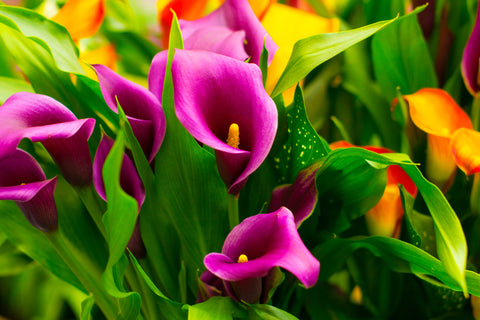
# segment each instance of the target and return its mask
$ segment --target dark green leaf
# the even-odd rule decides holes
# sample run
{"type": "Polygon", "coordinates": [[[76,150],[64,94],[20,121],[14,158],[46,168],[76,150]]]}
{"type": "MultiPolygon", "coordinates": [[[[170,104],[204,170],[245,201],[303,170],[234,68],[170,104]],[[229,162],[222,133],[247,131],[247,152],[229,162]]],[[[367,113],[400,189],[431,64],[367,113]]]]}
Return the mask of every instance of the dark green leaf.
{"type": "Polygon", "coordinates": [[[419,7],[413,13],[402,17],[397,21],[374,36],[372,42],[372,47],[373,61],[376,78],[387,100],[392,101],[396,96],[397,86],[403,94],[411,94],[424,87],[438,87],[438,83],[435,72],[434,66],[426,43],[418,23],[416,14],[425,7],[419,7]]]}
{"type": "Polygon", "coordinates": [[[295,93],[294,102],[291,108],[287,110],[287,139],[280,149],[273,156],[273,160],[280,177],[278,183],[293,182],[301,169],[306,167],[315,161],[326,155],[330,149],[326,141],[318,135],[311,125],[307,117],[301,88],[297,87],[295,93]]]}
{"type": "Polygon", "coordinates": [[[213,297],[205,302],[193,305],[188,307],[188,320],[225,320],[234,319],[232,315],[239,313],[240,310],[236,303],[229,297],[213,297]]]}

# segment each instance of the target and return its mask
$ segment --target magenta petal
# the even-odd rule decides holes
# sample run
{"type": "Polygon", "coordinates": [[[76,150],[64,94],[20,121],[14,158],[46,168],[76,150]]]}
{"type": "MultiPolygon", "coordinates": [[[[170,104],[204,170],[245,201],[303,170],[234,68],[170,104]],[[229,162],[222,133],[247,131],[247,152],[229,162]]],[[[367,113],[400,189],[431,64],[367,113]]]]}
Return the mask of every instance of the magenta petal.
{"type": "Polygon", "coordinates": [[[281,207],[284,206],[293,212],[297,229],[303,221],[313,212],[317,199],[317,191],[315,181],[316,173],[319,167],[317,163],[308,168],[301,170],[293,184],[278,187],[273,191],[270,203],[268,209],[269,212],[276,210],[281,207]]]}
{"type": "Polygon", "coordinates": [[[311,287],[316,283],[319,273],[320,263],[311,254],[303,243],[297,231],[293,215],[289,210],[283,207],[276,211],[268,214],[259,214],[246,219],[232,230],[226,239],[221,254],[217,253],[208,254],[203,261],[209,271],[220,278],[227,281],[238,281],[250,278],[266,276],[269,270],[274,267],[281,267],[291,272],[307,287],[311,287]],[[236,262],[241,254],[248,256],[248,262],[240,263],[236,262]]]}
{"type": "Polygon", "coordinates": [[[56,206],[54,200],[53,194],[56,186],[57,178],[47,180],[41,168],[32,156],[20,149],[17,149],[8,156],[0,159],[0,200],[14,200],[24,214],[27,220],[35,227],[43,231],[48,231],[56,229],[58,223],[56,206]]]}
{"type": "MultiPolygon", "coordinates": [[[[271,62],[278,47],[273,41],[252,10],[248,0],[227,0],[219,8],[208,15],[200,19],[192,21],[181,20],[180,24],[186,47],[194,34],[203,29],[208,29],[212,27],[225,27],[235,31],[243,30],[245,33],[246,43],[245,45],[246,51],[251,57],[251,62],[258,65],[263,47],[264,40],[265,38],[265,44],[269,54],[269,63],[271,62]]],[[[211,50],[208,46],[208,41],[201,49],[207,50],[211,50]]],[[[196,48],[200,49],[198,43],[196,48]]]]}
{"type": "Polygon", "coordinates": [[[50,97],[38,94],[22,92],[13,95],[7,99],[0,109],[0,159],[13,153],[20,141],[24,138],[28,138],[35,142],[41,142],[54,159],[67,181],[76,186],[84,186],[91,183],[92,167],[88,145],[88,140],[94,128],[95,119],[77,119],[74,114],[63,105],[50,97]]]}
{"type": "Polygon", "coordinates": [[[207,50],[234,58],[243,61],[247,60],[249,56],[245,51],[244,43],[245,39],[245,32],[242,30],[238,31],[234,31],[226,27],[220,26],[213,26],[196,30],[190,35],[190,37],[184,40],[185,45],[184,48],[190,50],[207,50]]]}
{"type": "MultiPolygon", "coordinates": [[[[130,159],[125,153],[123,160],[120,175],[120,184],[123,190],[137,201],[139,210],[145,199],[145,193],[143,185],[134,165],[130,159]]],[[[107,200],[106,195],[102,172],[105,161],[114,143],[112,139],[105,135],[104,135],[97,149],[93,165],[93,181],[95,188],[102,199],[107,200]]]]}
{"type": "Polygon", "coordinates": [[[149,91],[143,87],[120,76],[108,68],[102,65],[93,65],[97,74],[105,101],[112,110],[118,113],[117,104],[117,100],[128,117],[134,133],[149,161],[152,161],[159,149],[164,137],[166,128],[166,121],[161,104],[157,98],[149,91]]]}
{"type": "Polygon", "coordinates": [[[479,60],[480,58],[480,6],[479,4],[475,22],[474,27],[465,47],[461,64],[461,68],[463,77],[467,88],[471,94],[475,96],[480,90],[479,60]]]}
{"type": "MultiPolygon", "coordinates": [[[[277,128],[277,110],[273,101],[265,91],[263,86],[261,72],[257,65],[245,63],[229,57],[205,51],[176,50],[172,65],[172,73],[174,89],[175,109],[178,119],[194,138],[216,150],[218,167],[222,178],[232,194],[238,193],[250,174],[258,168],[267,156],[273,143],[277,128]],[[238,124],[240,132],[240,141],[239,150],[226,144],[229,128],[232,123],[238,124]]],[[[161,94],[165,64],[165,54],[161,53],[154,59],[149,80],[150,86],[157,96],[161,94]]]]}

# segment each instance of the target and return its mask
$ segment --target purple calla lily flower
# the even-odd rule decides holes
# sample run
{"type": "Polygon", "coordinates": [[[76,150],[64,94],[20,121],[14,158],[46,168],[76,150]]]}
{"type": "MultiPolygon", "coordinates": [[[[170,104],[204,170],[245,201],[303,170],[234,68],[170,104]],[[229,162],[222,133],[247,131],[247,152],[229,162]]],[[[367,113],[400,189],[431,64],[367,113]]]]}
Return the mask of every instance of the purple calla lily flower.
{"type": "MultiPolygon", "coordinates": [[[[176,50],[172,65],[172,72],[176,115],[181,123],[194,138],[215,150],[217,165],[220,174],[230,193],[235,195],[239,193],[249,175],[257,169],[268,155],[276,134],[278,119],[277,110],[275,104],[263,87],[261,70],[256,65],[244,63],[232,58],[206,51],[176,50]]],[[[162,93],[167,55],[165,51],[154,57],[149,76],[149,85],[153,93],[159,97],[162,93]]]]}
{"type": "Polygon", "coordinates": [[[316,283],[319,274],[320,264],[311,254],[302,241],[297,231],[293,215],[287,208],[283,207],[269,214],[260,214],[247,218],[232,230],[227,237],[222,248],[222,253],[209,253],[204,260],[204,264],[209,272],[228,283],[227,289],[232,296],[240,300],[244,300],[250,303],[256,303],[262,295],[262,278],[267,276],[272,269],[276,267],[284,268],[296,276],[305,287],[310,288],[316,283]]]}
{"type": "Polygon", "coordinates": [[[24,214],[27,220],[35,227],[40,230],[45,231],[55,230],[58,224],[57,211],[53,195],[57,181],[57,177],[47,180],[43,171],[37,162],[31,155],[21,149],[16,149],[7,156],[0,159],[0,200],[13,200],[18,206],[24,214]]]}
{"type": "Polygon", "coordinates": [[[316,173],[321,164],[316,163],[307,168],[304,169],[299,172],[296,179],[293,184],[284,185],[276,188],[274,190],[269,204],[268,211],[271,212],[283,206],[287,207],[294,215],[296,227],[298,228],[304,220],[310,216],[314,209],[317,201],[317,191],[315,181],[316,173]]]}
{"type": "MultiPolygon", "coordinates": [[[[139,211],[145,199],[145,191],[141,180],[131,159],[124,153],[124,156],[120,173],[120,184],[123,190],[137,201],[139,211]]],[[[102,170],[106,159],[114,143],[112,139],[105,135],[104,135],[97,149],[93,165],[93,182],[97,192],[103,200],[107,201],[105,187],[102,174],[102,170]]],[[[137,220],[132,236],[128,244],[128,247],[133,254],[138,258],[142,258],[146,255],[145,247],[141,238],[139,225],[137,220]]]]}
{"type": "Polygon", "coordinates": [[[278,47],[273,41],[254,13],[247,0],[226,0],[219,8],[208,15],[200,19],[191,21],[183,20],[179,21],[184,41],[185,49],[201,49],[227,55],[238,59],[245,60],[245,57],[251,56],[250,62],[258,65],[264,42],[269,54],[269,63],[271,62],[278,47]],[[235,31],[243,31],[244,33],[235,33],[235,31]]]}
{"type": "Polygon", "coordinates": [[[71,184],[77,186],[86,186],[92,182],[92,165],[89,148],[87,142],[94,128],[95,119],[77,119],[69,109],[57,101],[45,95],[23,92],[19,92],[7,99],[0,109],[0,159],[6,157],[14,153],[19,142],[24,138],[28,138],[34,142],[41,142],[55,161],[66,180],[71,184]]]}
{"type": "Polygon", "coordinates": [[[479,0],[479,4],[475,23],[472,32],[467,42],[463,55],[461,65],[461,69],[465,84],[469,92],[475,97],[480,91],[480,66],[479,62],[480,56],[480,2],[479,0]]]}
{"type": "Polygon", "coordinates": [[[152,161],[159,149],[164,137],[166,128],[166,122],[164,113],[159,99],[149,91],[143,87],[120,76],[108,68],[102,65],[93,65],[98,77],[102,93],[107,104],[113,111],[118,113],[117,100],[124,111],[135,135],[149,161],[152,161]]]}

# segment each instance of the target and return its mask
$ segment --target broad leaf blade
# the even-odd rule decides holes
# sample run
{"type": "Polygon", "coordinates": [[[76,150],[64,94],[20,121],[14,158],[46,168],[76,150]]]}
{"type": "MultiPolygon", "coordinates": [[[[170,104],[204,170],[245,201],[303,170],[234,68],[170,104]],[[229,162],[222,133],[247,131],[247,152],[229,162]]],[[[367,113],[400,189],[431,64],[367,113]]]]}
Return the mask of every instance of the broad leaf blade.
{"type": "Polygon", "coordinates": [[[271,95],[274,97],[297,83],[316,67],[340,53],[349,47],[367,38],[388,25],[398,18],[395,18],[390,20],[382,21],[356,29],[337,33],[329,33],[317,35],[300,40],[296,43],[293,49],[292,54],[285,69],[271,95]]]}
{"type": "MultiPolygon", "coordinates": [[[[58,68],[63,71],[81,74],[85,74],[78,60],[78,51],[66,29],[62,26],[48,19],[40,14],[30,10],[13,6],[0,6],[0,15],[9,19],[15,24],[15,29],[21,32],[27,37],[35,38],[43,47],[48,48],[52,55],[58,68]]],[[[6,24],[4,19],[0,19],[0,23],[6,24]]],[[[14,27],[10,22],[10,27],[14,27]]]]}

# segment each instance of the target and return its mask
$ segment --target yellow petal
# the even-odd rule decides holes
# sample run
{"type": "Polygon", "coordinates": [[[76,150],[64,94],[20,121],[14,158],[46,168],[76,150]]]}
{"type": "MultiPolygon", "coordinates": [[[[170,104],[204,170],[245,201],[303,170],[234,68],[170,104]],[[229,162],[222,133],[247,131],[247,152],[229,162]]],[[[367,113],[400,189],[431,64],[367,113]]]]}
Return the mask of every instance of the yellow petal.
{"type": "Polygon", "coordinates": [[[472,128],[472,124],[469,117],[447,92],[441,89],[431,88],[426,88],[420,90],[413,94],[404,96],[404,99],[408,101],[410,117],[414,124],[421,130],[427,133],[443,137],[450,137],[458,129],[462,127],[472,128]]]}
{"type": "MultiPolygon", "coordinates": [[[[277,3],[273,3],[266,12],[262,20],[262,24],[274,41],[279,47],[268,70],[268,75],[266,87],[267,92],[272,92],[281,74],[285,68],[290,57],[294,44],[301,39],[318,34],[324,33],[337,32],[339,28],[339,19],[327,19],[305,11],[277,3]]],[[[293,91],[288,96],[284,96],[287,104],[293,99],[293,91]]]]}
{"type": "Polygon", "coordinates": [[[461,128],[456,131],[452,136],[450,143],[451,148],[455,157],[456,163],[460,169],[468,175],[480,172],[480,132],[473,130],[465,128],[461,128]]]}
{"type": "Polygon", "coordinates": [[[54,21],[64,26],[69,32],[73,40],[77,40],[93,36],[99,29],[103,21],[105,12],[103,0],[68,0],[65,4],[52,19],[54,21]]]}
{"type": "Polygon", "coordinates": [[[83,62],[82,66],[85,71],[89,77],[96,80],[97,78],[95,72],[87,65],[96,64],[101,64],[106,66],[115,71],[116,69],[116,62],[117,58],[114,46],[110,44],[99,47],[93,50],[88,50],[81,52],[80,57],[81,62],[83,62]]]}

